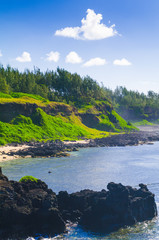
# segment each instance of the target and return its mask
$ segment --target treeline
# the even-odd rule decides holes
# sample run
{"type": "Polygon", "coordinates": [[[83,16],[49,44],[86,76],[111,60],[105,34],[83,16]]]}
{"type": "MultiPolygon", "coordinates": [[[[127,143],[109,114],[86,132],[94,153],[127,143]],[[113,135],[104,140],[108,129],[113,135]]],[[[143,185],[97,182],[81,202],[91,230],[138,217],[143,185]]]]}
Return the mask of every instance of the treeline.
{"type": "Polygon", "coordinates": [[[1,64],[0,69],[0,91],[5,93],[14,92],[20,92],[32,94],[36,94],[53,101],[64,101],[67,103],[72,103],[77,106],[83,104],[87,104],[96,100],[102,100],[106,99],[106,92],[103,87],[100,87],[98,83],[94,80],[88,76],[82,78],[77,73],[73,74],[63,69],[57,68],[57,71],[51,71],[41,72],[40,69],[36,68],[32,71],[28,70],[21,72],[8,66],[5,69],[1,64]]]}
{"type": "Polygon", "coordinates": [[[116,110],[120,115],[126,119],[130,120],[135,119],[133,120],[140,119],[144,119],[155,120],[159,118],[159,94],[154,92],[155,91],[148,91],[148,94],[140,93],[137,91],[128,90],[124,87],[118,87],[113,91],[107,88],[104,89],[107,93],[107,95],[111,100],[116,110]]]}
{"type": "Polygon", "coordinates": [[[74,105],[78,107],[85,104],[93,104],[97,100],[109,100],[112,102],[115,109],[121,116],[128,120],[137,119],[155,119],[159,118],[159,94],[152,91],[149,91],[147,95],[143,93],[140,93],[137,91],[128,90],[124,87],[117,87],[114,91],[103,86],[101,86],[94,80],[88,76],[82,78],[81,76],[76,73],[72,74],[64,69],[57,68],[57,71],[51,71],[41,72],[39,68],[36,68],[32,71],[28,70],[21,72],[17,69],[12,68],[8,65],[5,69],[1,64],[0,66],[0,92],[6,93],[15,92],[20,92],[39,95],[52,101],[56,101],[63,102],[74,105]]]}

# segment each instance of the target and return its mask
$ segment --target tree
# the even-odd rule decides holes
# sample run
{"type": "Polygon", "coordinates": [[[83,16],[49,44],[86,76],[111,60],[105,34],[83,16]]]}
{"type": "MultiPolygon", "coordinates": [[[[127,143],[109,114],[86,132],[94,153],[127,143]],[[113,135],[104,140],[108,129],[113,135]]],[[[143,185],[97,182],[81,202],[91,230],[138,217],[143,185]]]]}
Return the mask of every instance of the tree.
{"type": "Polygon", "coordinates": [[[6,79],[4,77],[0,77],[0,92],[7,93],[9,92],[9,87],[6,82],[6,79]]]}

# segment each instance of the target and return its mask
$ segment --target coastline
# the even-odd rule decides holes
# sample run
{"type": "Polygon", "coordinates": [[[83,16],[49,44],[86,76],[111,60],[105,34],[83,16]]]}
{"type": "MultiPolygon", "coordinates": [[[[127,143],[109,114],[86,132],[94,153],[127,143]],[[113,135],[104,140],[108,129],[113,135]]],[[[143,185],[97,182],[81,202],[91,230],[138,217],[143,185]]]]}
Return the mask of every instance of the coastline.
{"type": "Polygon", "coordinates": [[[78,151],[79,148],[96,147],[103,147],[126,146],[131,146],[145,144],[152,144],[156,141],[159,141],[159,126],[142,126],[139,132],[119,134],[117,135],[111,135],[110,137],[97,139],[89,139],[74,141],[63,141],[58,140],[45,142],[34,142],[22,144],[9,144],[5,146],[0,146],[0,162],[8,161],[18,159],[29,157],[62,157],[69,156],[69,152],[74,151],[78,151]]]}
{"type": "Polygon", "coordinates": [[[22,145],[20,144],[16,146],[12,145],[0,146],[0,162],[8,161],[11,160],[20,158],[20,156],[15,154],[17,153],[16,152],[20,150],[26,149],[29,146],[27,145],[22,145]],[[11,151],[12,152],[16,153],[12,155],[12,153],[10,156],[11,151]]]}

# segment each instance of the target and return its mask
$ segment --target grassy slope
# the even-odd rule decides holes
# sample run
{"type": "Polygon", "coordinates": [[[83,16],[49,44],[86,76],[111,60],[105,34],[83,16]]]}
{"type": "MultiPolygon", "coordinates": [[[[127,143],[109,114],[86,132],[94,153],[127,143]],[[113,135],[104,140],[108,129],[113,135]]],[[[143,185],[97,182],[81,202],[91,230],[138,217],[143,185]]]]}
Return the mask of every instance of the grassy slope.
{"type": "Polygon", "coordinates": [[[111,104],[107,101],[96,101],[94,105],[88,105],[81,107],[83,108],[78,109],[78,112],[81,114],[91,114],[96,116],[98,120],[94,127],[99,130],[110,131],[116,132],[127,131],[137,130],[131,123],[127,123],[122,117],[113,110],[111,104]]]}
{"type": "Polygon", "coordinates": [[[135,127],[136,126],[142,126],[151,125],[151,126],[155,124],[153,123],[152,123],[146,120],[141,120],[143,121],[133,123],[135,127]]]}
{"type": "MultiPolygon", "coordinates": [[[[10,123],[0,122],[0,145],[13,142],[27,142],[33,140],[38,141],[55,139],[66,140],[75,140],[85,138],[107,137],[111,134],[106,131],[102,131],[92,128],[85,126],[81,121],[80,117],[74,114],[74,112],[69,116],[64,116],[60,114],[53,116],[46,114],[40,107],[48,106],[49,105],[54,108],[57,105],[66,105],[62,103],[49,102],[48,100],[44,99],[39,96],[27,94],[19,93],[15,93],[11,95],[1,94],[0,92],[0,104],[4,104],[6,103],[13,102],[19,104],[34,103],[39,107],[35,110],[37,111],[29,117],[27,117],[20,115],[13,119],[10,123]]],[[[111,113],[117,118],[119,129],[114,125],[110,121],[104,114],[99,115],[100,124],[109,127],[106,129],[118,132],[121,130],[132,130],[133,128],[132,126],[128,126],[125,120],[124,120],[114,111],[111,113]]],[[[85,111],[85,109],[81,109],[81,111],[85,111]]],[[[92,108],[88,106],[87,109],[92,108]]],[[[98,111],[95,108],[94,111],[98,111]]],[[[68,105],[67,107],[71,109],[68,105]]]]}

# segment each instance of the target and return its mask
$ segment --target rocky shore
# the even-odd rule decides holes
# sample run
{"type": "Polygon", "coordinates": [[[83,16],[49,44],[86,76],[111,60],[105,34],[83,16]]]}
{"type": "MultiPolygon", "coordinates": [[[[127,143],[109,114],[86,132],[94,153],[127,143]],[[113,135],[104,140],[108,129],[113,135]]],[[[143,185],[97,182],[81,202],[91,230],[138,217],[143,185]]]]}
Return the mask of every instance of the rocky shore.
{"type": "Polygon", "coordinates": [[[157,214],[156,204],[154,199],[154,195],[148,190],[147,186],[143,184],[139,184],[139,189],[133,188],[129,186],[124,186],[121,184],[109,183],[107,187],[108,190],[103,190],[98,192],[90,190],[84,190],[75,193],[69,194],[65,191],[60,192],[56,195],[45,183],[40,180],[33,181],[29,180],[20,182],[13,181],[9,181],[7,177],[2,174],[1,167],[0,169],[0,239],[5,240],[9,238],[16,240],[29,236],[35,236],[36,233],[45,234],[52,236],[66,231],[66,221],[76,222],[85,229],[100,233],[109,233],[117,230],[122,227],[134,225],[133,224],[154,218],[157,214]]]}
{"type": "Polygon", "coordinates": [[[105,147],[126,146],[130,146],[144,144],[152,144],[156,141],[159,141],[159,126],[151,126],[151,130],[146,126],[142,127],[142,131],[130,133],[110,135],[110,136],[106,138],[88,139],[81,140],[77,141],[61,141],[59,140],[43,142],[31,142],[27,143],[25,142],[20,144],[16,143],[12,143],[0,148],[0,162],[2,161],[11,160],[16,158],[33,157],[62,157],[69,156],[69,152],[74,151],[78,151],[79,148],[96,147],[105,147]]]}
{"type": "MultiPolygon", "coordinates": [[[[24,147],[19,147],[19,144],[13,144],[13,143],[7,146],[12,146],[13,148],[17,147],[17,151],[13,151],[11,150],[6,152],[4,158],[7,159],[7,155],[9,159],[17,157],[21,158],[26,157],[58,157],[69,156],[69,152],[78,150],[78,148],[95,147],[104,147],[125,146],[130,146],[142,144],[151,144],[155,141],[159,141],[159,132],[157,131],[150,132],[148,131],[141,131],[132,133],[110,135],[109,137],[105,138],[94,139],[79,141],[67,141],[63,142],[59,140],[43,142],[36,142],[24,143],[24,147]]],[[[3,158],[4,148],[3,151],[0,151],[1,157],[3,161],[3,158]]]]}

